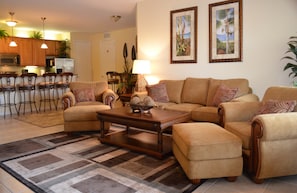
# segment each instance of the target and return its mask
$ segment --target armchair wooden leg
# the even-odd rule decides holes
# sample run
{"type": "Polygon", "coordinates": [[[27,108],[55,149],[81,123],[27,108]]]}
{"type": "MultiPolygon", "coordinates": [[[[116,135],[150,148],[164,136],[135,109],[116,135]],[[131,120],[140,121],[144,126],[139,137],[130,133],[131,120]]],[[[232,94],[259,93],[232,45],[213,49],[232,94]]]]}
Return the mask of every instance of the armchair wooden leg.
{"type": "Polygon", "coordinates": [[[197,185],[201,183],[201,179],[190,179],[191,183],[193,184],[197,184],[197,185]]]}
{"type": "Polygon", "coordinates": [[[258,184],[262,184],[264,181],[264,179],[260,179],[255,177],[252,177],[252,179],[254,182],[254,183],[258,184]]]}
{"type": "Polygon", "coordinates": [[[229,176],[231,177],[226,177],[226,180],[230,182],[235,182],[237,180],[237,176],[229,176]]]}

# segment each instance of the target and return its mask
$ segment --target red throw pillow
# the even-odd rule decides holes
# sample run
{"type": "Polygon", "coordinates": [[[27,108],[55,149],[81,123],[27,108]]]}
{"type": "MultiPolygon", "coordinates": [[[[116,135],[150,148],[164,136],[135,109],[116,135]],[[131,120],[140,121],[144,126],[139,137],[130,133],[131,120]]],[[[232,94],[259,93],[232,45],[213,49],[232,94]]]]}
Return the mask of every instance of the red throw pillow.
{"type": "Polygon", "coordinates": [[[77,102],[95,101],[94,89],[90,88],[84,88],[80,89],[77,89],[73,90],[73,93],[77,102]]]}
{"type": "Polygon", "coordinates": [[[238,88],[230,88],[222,84],[218,87],[218,88],[214,96],[213,103],[214,106],[218,106],[220,103],[225,102],[231,101],[236,95],[238,91],[238,88]]]}
{"type": "Polygon", "coordinates": [[[150,96],[154,101],[159,102],[169,102],[169,98],[167,92],[166,85],[163,83],[158,83],[160,84],[150,85],[146,86],[147,92],[148,92],[148,96],[150,96]]]}
{"type": "Polygon", "coordinates": [[[295,100],[282,101],[274,100],[269,100],[263,103],[262,104],[260,108],[256,114],[257,115],[262,114],[277,113],[281,113],[292,112],[297,104],[295,100]]]}

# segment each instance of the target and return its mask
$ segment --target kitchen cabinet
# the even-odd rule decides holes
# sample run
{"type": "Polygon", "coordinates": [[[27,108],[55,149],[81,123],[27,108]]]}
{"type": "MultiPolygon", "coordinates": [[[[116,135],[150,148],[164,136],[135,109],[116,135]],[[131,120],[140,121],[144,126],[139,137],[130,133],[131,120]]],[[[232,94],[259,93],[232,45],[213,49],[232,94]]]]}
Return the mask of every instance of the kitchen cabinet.
{"type": "Polygon", "coordinates": [[[32,39],[20,38],[18,45],[19,45],[20,53],[19,51],[20,56],[21,66],[32,66],[33,64],[33,57],[32,48],[33,43],[32,39]]]}
{"type": "Polygon", "coordinates": [[[43,40],[35,39],[33,39],[32,49],[33,53],[33,65],[36,66],[45,66],[46,60],[45,61],[46,56],[45,58],[45,53],[46,49],[41,49],[41,46],[43,42],[43,40]]]}
{"type": "Polygon", "coordinates": [[[57,47],[58,49],[57,45],[56,47],[57,41],[51,40],[46,40],[45,43],[46,43],[48,47],[49,48],[45,50],[46,57],[47,56],[56,56],[57,54],[57,47]]]}
{"type": "Polygon", "coordinates": [[[15,38],[8,37],[0,39],[0,53],[19,53],[19,46],[15,47],[10,47],[9,44],[12,40],[13,39],[17,44],[18,46],[18,39],[20,38],[15,38]]]}
{"type": "Polygon", "coordinates": [[[16,47],[9,47],[9,44],[11,40],[11,36],[6,38],[0,39],[0,53],[18,53],[20,56],[21,64],[19,65],[24,66],[45,66],[46,64],[46,56],[58,56],[59,47],[61,41],[55,40],[45,40],[46,45],[47,44],[48,45],[48,49],[41,49],[41,45],[44,41],[44,40],[39,39],[27,38],[21,38],[15,37],[13,38],[15,42],[16,42],[18,46],[16,47]]]}

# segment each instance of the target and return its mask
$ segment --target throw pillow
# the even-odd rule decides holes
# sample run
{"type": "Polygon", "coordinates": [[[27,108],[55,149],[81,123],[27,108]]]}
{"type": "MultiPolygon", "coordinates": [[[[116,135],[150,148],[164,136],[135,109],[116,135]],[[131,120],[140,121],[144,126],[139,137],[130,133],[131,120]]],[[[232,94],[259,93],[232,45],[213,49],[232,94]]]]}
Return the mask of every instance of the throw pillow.
{"type": "Polygon", "coordinates": [[[292,112],[294,109],[297,103],[295,100],[282,101],[274,100],[269,100],[263,103],[262,104],[259,110],[256,114],[257,115],[262,114],[277,113],[281,113],[292,112]]]}
{"type": "Polygon", "coordinates": [[[146,86],[147,92],[148,92],[148,96],[150,96],[154,101],[159,102],[169,102],[169,98],[167,92],[166,85],[163,83],[158,83],[160,84],[150,85],[146,86]]]}
{"type": "Polygon", "coordinates": [[[236,95],[238,91],[238,88],[230,88],[222,84],[221,84],[216,91],[215,96],[214,94],[213,104],[214,106],[218,106],[220,103],[225,102],[231,101],[236,95]]]}
{"type": "Polygon", "coordinates": [[[95,101],[94,89],[90,88],[81,88],[83,89],[79,89],[73,90],[73,93],[75,97],[77,102],[95,101]]]}

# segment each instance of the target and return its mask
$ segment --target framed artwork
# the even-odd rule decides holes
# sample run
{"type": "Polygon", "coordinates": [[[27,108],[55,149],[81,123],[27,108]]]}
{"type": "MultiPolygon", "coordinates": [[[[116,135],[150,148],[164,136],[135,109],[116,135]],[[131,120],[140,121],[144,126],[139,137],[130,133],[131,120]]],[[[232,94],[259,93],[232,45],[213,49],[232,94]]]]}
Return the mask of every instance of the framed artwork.
{"type": "Polygon", "coordinates": [[[197,63],[197,6],[195,7],[186,8],[184,9],[174,10],[170,12],[170,50],[171,48],[170,55],[170,63],[197,63]]]}
{"type": "Polygon", "coordinates": [[[227,0],[229,1],[220,2],[212,4],[209,4],[209,57],[209,62],[233,62],[242,61],[242,0],[227,0]]]}

